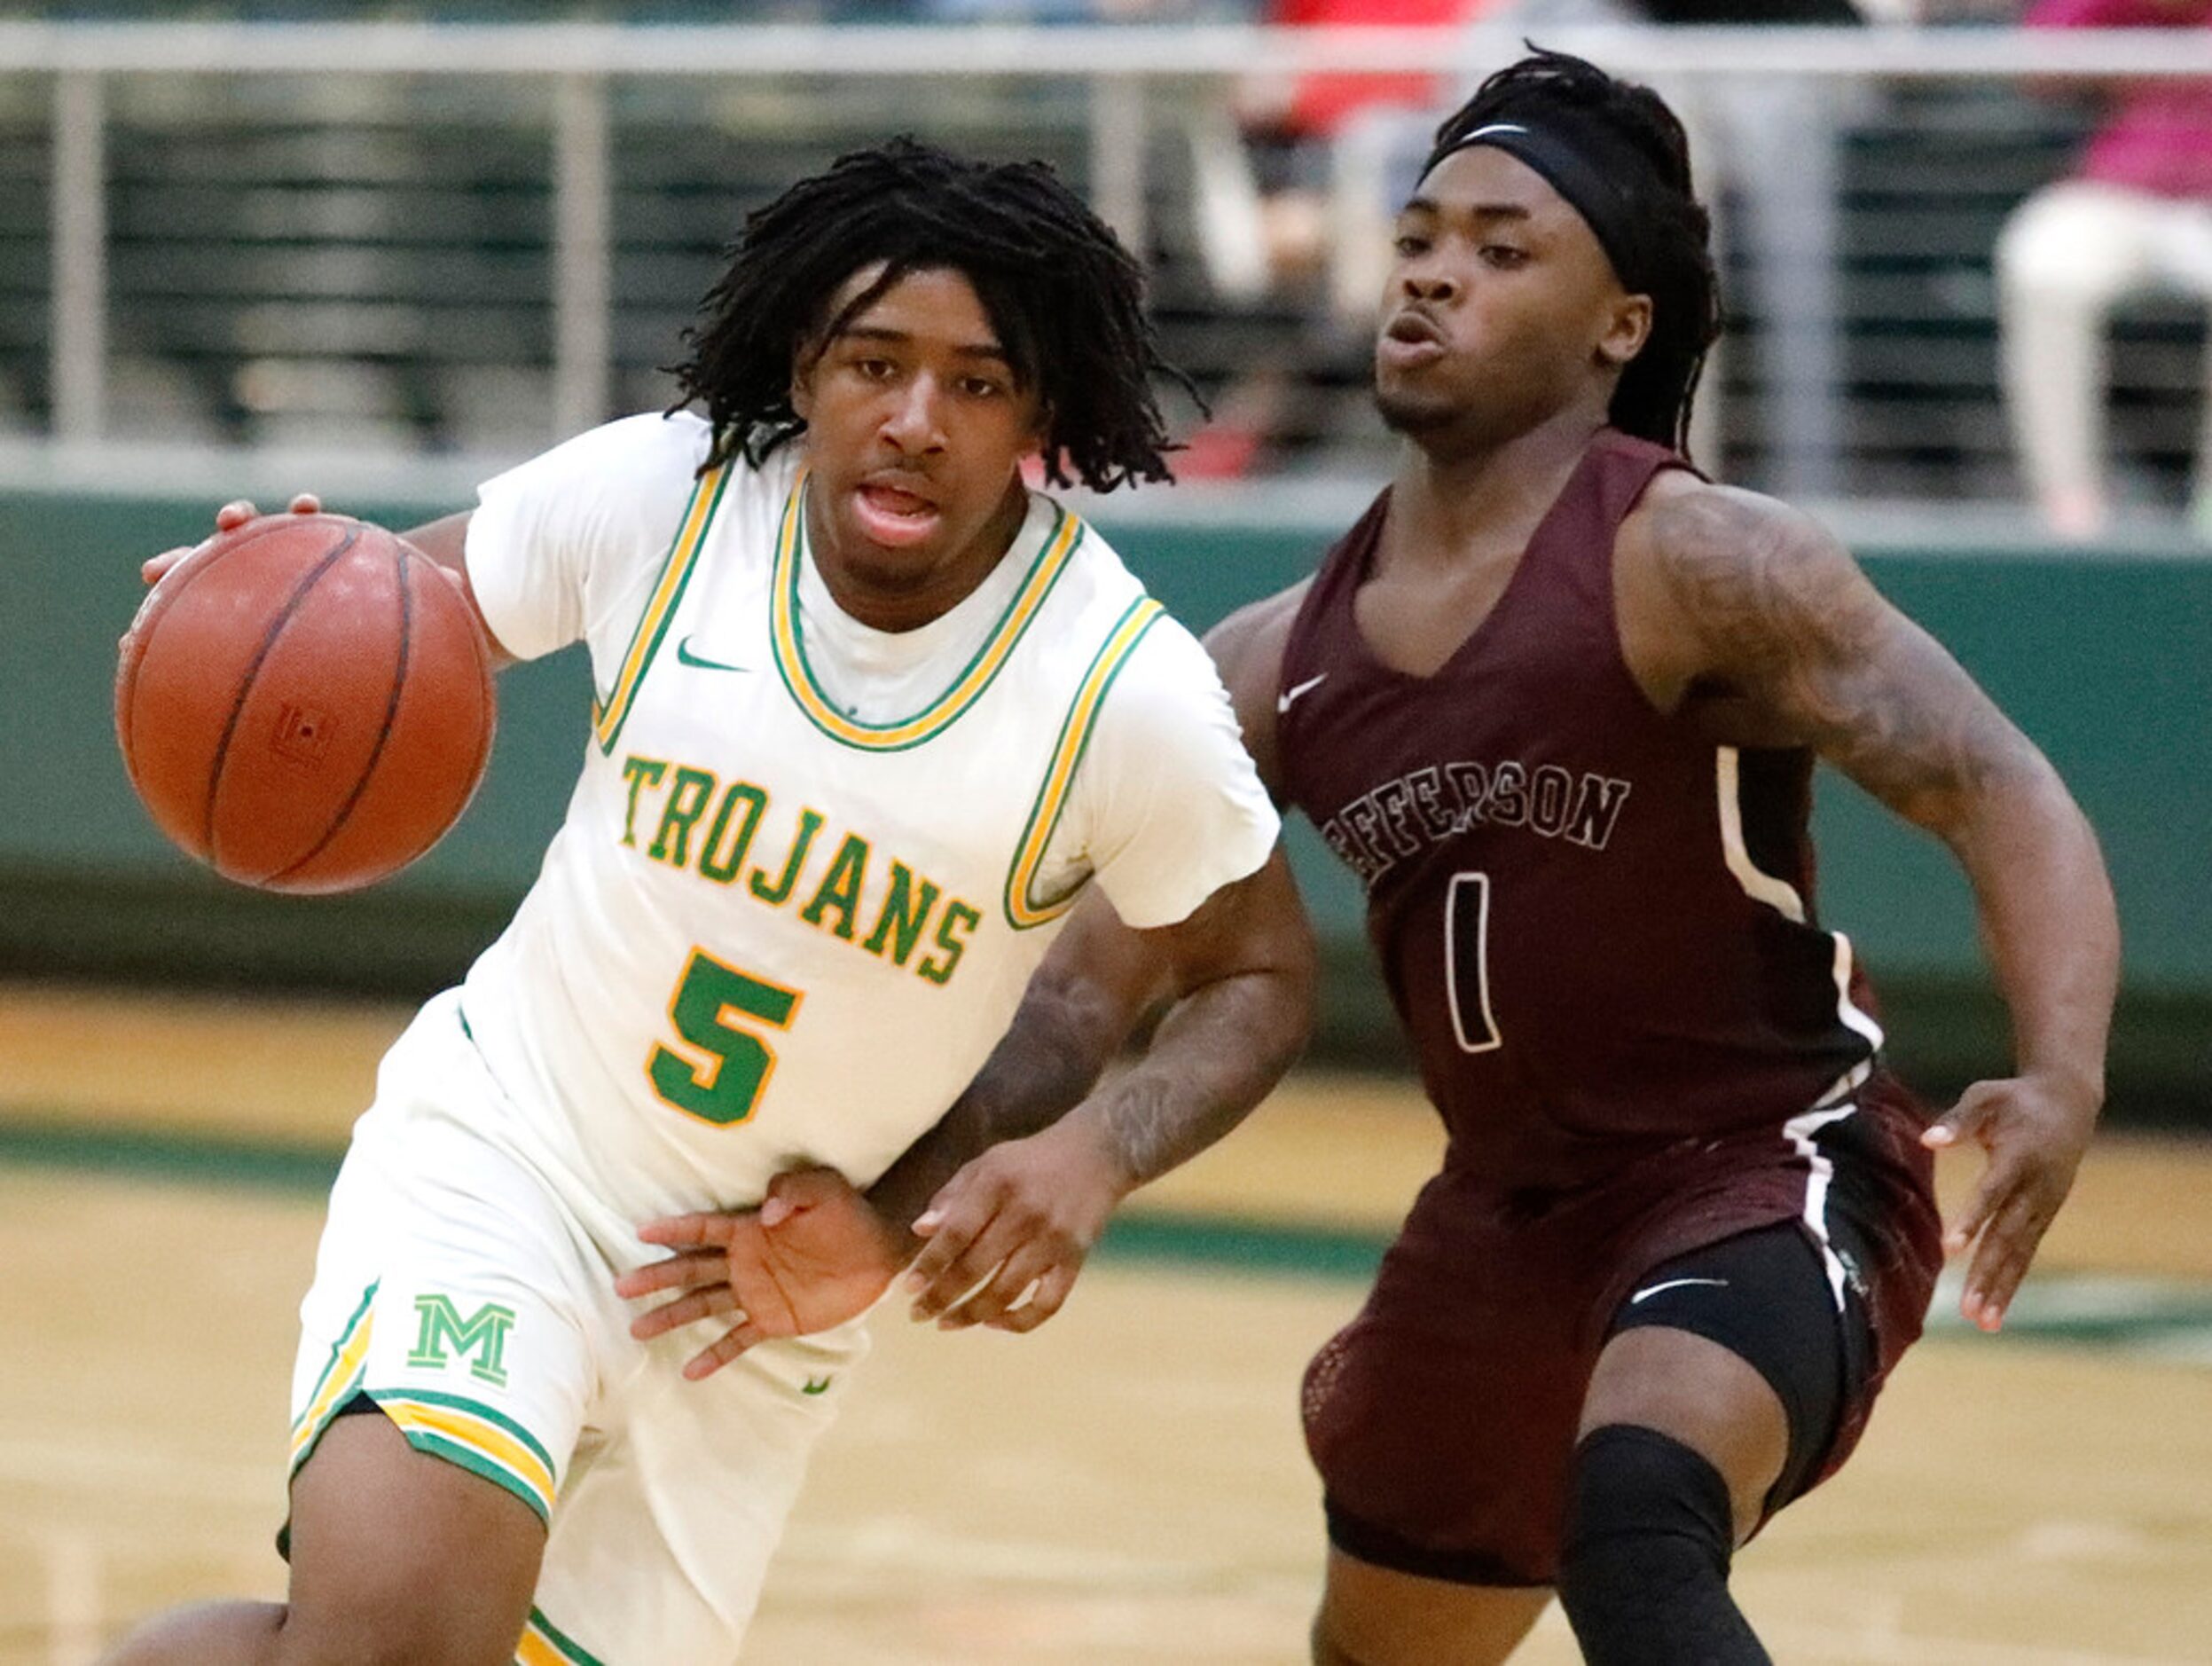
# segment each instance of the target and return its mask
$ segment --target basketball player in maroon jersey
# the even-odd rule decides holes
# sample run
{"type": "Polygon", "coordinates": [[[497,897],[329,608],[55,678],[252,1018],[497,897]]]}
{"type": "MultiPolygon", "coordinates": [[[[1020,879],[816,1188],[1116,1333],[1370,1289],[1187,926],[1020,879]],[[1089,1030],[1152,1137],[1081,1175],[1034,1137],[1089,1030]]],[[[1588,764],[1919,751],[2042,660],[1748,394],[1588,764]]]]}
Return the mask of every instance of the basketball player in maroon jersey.
{"type": "Polygon", "coordinates": [[[1307,1442],[1324,1480],[1331,1552],[1314,1658],[1363,1666],[1502,1659],[1556,1590],[1592,1662],[1741,1662],[1768,1658],[1726,1590],[1734,1546],[1848,1455],[1885,1374],[1919,1331],[1943,1249],[1972,1246],[1965,1313],[1995,1330],[2067,1187],[2098,1112],[2118,950],[2114,904],[2092,833],[2050,766],[1938,645],[1882,601],[1833,538],[1784,505],[1701,479],[1681,453],[1697,371],[1718,326],[1714,276],[1680,126],[1658,97],[1569,57],[1541,53],[1494,75],[1446,123],[1403,213],[1375,362],[1377,406],[1408,444],[1394,482],[1303,586],[1244,609],[1211,639],[1271,789],[1305,811],[1366,884],[1370,939],[1450,1141],[1356,1317],[1312,1363],[1304,1390],[1307,1442]],[[1815,916],[1807,821],[1816,757],[1948,844],[1968,875],[2017,1038],[2018,1074],[1978,1085],[1934,1123],[1888,1075],[1849,942],[1815,916]],[[1979,1188],[1944,1235],[1930,1193],[1930,1150],[1973,1138],[1989,1155],[1979,1188]]]}
{"type": "MultiPolygon", "coordinates": [[[[1396,480],[1305,585],[1235,614],[1210,637],[1264,778],[1310,817],[1367,886],[1370,938],[1449,1140],[1357,1316],[1313,1362],[1304,1388],[1307,1442],[1325,1482],[1330,1568],[1312,1647],[1323,1666],[1459,1666],[1507,1656],[1557,1591],[1588,1661],[1731,1666],[1768,1658],[1726,1589],[1734,1547],[1848,1456],[1885,1375],[1919,1332],[1942,1251],[1970,1251],[1963,1310],[1995,1330],[2067,1190],[2098,1111],[2118,953],[2114,907],[2092,833],[2050,766],[1934,640],[1882,601],[1835,539],[1779,502],[1705,482],[1681,452],[1698,370],[1717,328],[1716,283],[1680,126],[1659,98],[1572,58],[1542,52],[1494,76],[1446,123],[1400,222],[1375,363],[1378,407],[1408,443],[1396,480]],[[1934,1121],[1890,1078],[1850,944],[1815,916],[1807,814],[1816,758],[1948,843],[1968,876],[2016,1036],[2017,1074],[1977,1084],[1934,1121]],[[1988,1152],[1981,1179],[1945,1233],[1930,1192],[1931,1151],[1973,1140],[1988,1152]]],[[[930,1199],[909,1278],[917,1317],[1026,1331],[1060,1304],[1102,1220],[1099,1154],[1031,1138],[996,1145],[930,1199]]],[[[727,1221],[728,1262],[705,1256],[671,1316],[739,1312],[733,1344],[823,1323],[883,1286],[890,1262],[840,1290],[834,1277],[880,1253],[851,1191],[801,1173],[763,1214],[727,1221]]],[[[1075,1102],[1110,1054],[1154,985],[1140,944],[1096,914],[1070,926],[972,1095],[981,1104],[1075,1102]]],[[[950,1121],[902,1165],[941,1178],[964,1151],[950,1121]]],[[[1157,1136],[1181,1154],[1210,1138],[1164,1117],[1157,1136]]]]}

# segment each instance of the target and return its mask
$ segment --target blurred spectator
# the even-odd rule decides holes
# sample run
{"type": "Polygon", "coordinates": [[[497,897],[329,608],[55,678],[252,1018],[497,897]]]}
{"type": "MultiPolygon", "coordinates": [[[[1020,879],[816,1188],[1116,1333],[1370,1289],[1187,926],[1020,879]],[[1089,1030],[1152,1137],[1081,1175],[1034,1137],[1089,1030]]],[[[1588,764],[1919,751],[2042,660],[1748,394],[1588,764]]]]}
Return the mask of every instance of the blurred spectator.
{"type": "MultiPolygon", "coordinates": [[[[1832,499],[1842,489],[1844,382],[1839,281],[1839,129],[1860,90],[1828,76],[1780,74],[1651,80],[1675,108],[1688,130],[1703,195],[1716,213],[1716,249],[1741,251],[1740,268],[1723,278],[1732,330],[1707,366],[1692,448],[1708,466],[1718,468],[1723,362],[1730,354],[1755,350],[1761,362],[1759,407],[1749,419],[1761,431],[1771,470],[1762,487],[1792,499],[1832,499]]],[[[1552,25],[1642,22],[1665,26],[1747,25],[1853,27],[1903,2],[1871,0],[1513,0],[1511,20],[1539,45],[1552,25]]],[[[1634,65],[1612,64],[1615,72],[1635,74],[1634,65]]]]}
{"type": "MultiPolygon", "coordinates": [[[[1282,448],[1325,442],[1323,408],[1341,405],[1345,389],[1365,384],[1373,318],[1387,268],[1391,217],[1410,187],[1437,114],[1457,90],[1446,77],[1426,74],[1321,70],[1292,77],[1249,75],[1235,87],[1228,106],[1196,114],[1189,122],[1196,243],[1213,296],[1234,308],[1263,310],[1282,301],[1310,310],[1294,337],[1247,362],[1213,399],[1213,420],[1194,436],[1176,466],[1183,478],[1229,477],[1283,462],[1282,448]]],[[[1260,0],[1254,20],[1287,28],[1433,28],[1460,24],[1502,0],[1260,0]]]]}
{"type": "Polygon", "coordinates": [[[871,10],[890,19],[947,23],[1035,24],[1043,25],[1188,22],[1205,20],[1221,12],[1228,0],[924,0],[918,5],[908,0],[889,5],[876,0],[871,10]]]}
{"type": "MultiPolygon", "coordinates": [[[[1281,87],[1247,83],[1238,110],[1244,144],[1201,144],[1197,158],[1198,240],[1217,295],[1234,303],[1299,289],[1318,295],[1329,318],[1306,352],[1328,359],[1332,379],[1343,370],[1344,343],[1369,325],[1388,260],[1388,224],[1425,151],[1435,113],[1461,90],[1442,76],[1321,74],[1281,87]]],[[[1663,88],[1689,124],[1699,170],[1716,205],[1724,190],[1736,216],[1726,233],[1745,254],[1743,300],[1757,328],[1764,393],[1757,415],[1780,492],[1818,499],[1839,491],[1843,418],[1837,269],[1838,129],[1848,92],[1816,75],[1704,78],[1663,88]]],[[[1542,45],[1560,28],[1607,23],[1858,25],[1867,11],[1894,11],[1910,0],[1269,0],[1267,20],[1297,27],[1505,23],[1542,45]]],[[[1230,428],[1277,420],[1293,381],[1275,365],[1235,387],[1230,428]]],[[[1716,420],[1718,397],[1707,397],[1702,431],[1716,420]]],[[[1715,452],[1709,431],[1699,433],[1700,452],[1715,452]]]]}
{"type": "MultiPolygon", "coordinates": [[[[2048,528],[2063,538],[2089,538],[2101,532],[2110,515],[2104,443],[2107,314],[2128,295],[2153,289],[2178,290],[2212,303],[2212,86],[2201,81],[2149,80],[2113,89],[2111,107],[2071,176],[2030,194],[2009,219],[1996,245],[2004,381],[2026,483],[2048,528]]],[[[2212,18],[2212,0],[2040,0],[2021,20],[2031,28],[2203,28],[2212,18]]],[[[2212,516],[2212,468],[2200,448],[2194,508],[2200,527],[2212,516]]]]}
{"type": "MultiPolygon", "coordinates": [[[[1229,299],[1252,300],[1274,288],[1325,280],[1330,303],[1349,319],[1371,317],[1385,251],[1381,233],[1396,205],[1381,178],[1372,194],[1345,189],[1345,169],[1369,168],[1369,154],[1402,151],[1417,162],[1430,123],[1453,88],[1433,75],[1323,71],[1290,78],[1251,76],[1235,90],[1235,134],[1225,128],[1211,136],[1198,155],[1202,245],[1215,287],[1229,299]],[[1344,209],[1349,200],[1366,210],[1347,221],[1344,209]]],[[[1442,27],[1471,20],[1492,0],[1265,0],[1259,19],[1271,26],[1297,28],[1442,27]]]]}

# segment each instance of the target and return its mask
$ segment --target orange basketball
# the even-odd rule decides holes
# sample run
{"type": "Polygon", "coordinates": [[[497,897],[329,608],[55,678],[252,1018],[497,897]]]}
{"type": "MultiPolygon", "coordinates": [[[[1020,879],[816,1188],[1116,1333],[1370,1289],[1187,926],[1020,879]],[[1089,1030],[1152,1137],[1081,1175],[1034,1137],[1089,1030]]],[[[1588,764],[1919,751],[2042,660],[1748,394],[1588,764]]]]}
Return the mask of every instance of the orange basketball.
{"type": "Polygon", "coordinates": [[[468,602],[428,558],[386,530],[339,515],[264,515],[200,546],[163,577],[144,602],[122,643],[114,705],[118,741],[135,790],[163,833],[229,879],[276,892],[323,892],[360,888],[393,874],[430,849],[467,807],[489,758],[497,716],[488,650],[468,602]]]}

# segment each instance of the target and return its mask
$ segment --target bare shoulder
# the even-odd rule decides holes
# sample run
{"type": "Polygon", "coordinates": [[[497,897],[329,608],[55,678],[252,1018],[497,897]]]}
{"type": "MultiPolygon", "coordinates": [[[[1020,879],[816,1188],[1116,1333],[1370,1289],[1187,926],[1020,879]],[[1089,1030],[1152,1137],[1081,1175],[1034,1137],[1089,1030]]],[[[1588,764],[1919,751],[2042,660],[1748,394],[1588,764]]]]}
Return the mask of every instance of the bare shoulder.
{"type": "Polygon", "coordinates": [[[1839,540],[1809,515],[1761,493],[1710,483],[1680,472],[1661,475],[1621,529],[1615,580],[1624,649],[1637,674],[1664,707],[1701,679],[1761,681],[1804,655],[1846,650],[1884,627],[1887,609],[1839,540]]]}
{"type": "Polygon", "coordinates": [[[1750,574],[1785,578],[1796,572],[1855,565],[1841,543],[1813,517],[1777,499],[1746,490],[1706,482],[1677,470],[1659,477],[1623,528],[1624,540],[1635,540],[1669,581],[1694,587],[1729,581],[1730,575],[1750,574]]]}
{"type": "Polygon", "coordinates": [[[1632,629],[1645,632],[1709,737],[1720,745],[1809,746],[1907,819],[1940,832],[1956,826],[1996,783],[2020,782],[2049,767],[1938,642],[1884,601],[1839,541],[1808,515],[1757,494],[1690,481],[1641,506],[1634,546],[1625,523],[1616,570],[1624,652],[1631,655],[1632,629]],[[1633,590],[1641,610],[1633,618],[1627,601],[1633,590]]]}
{"type": "Polygon", "coordinates": [[[1281,796],[1275,729],[1275,707],[1284,650],[1293,625],[1312,580],[1307,580],[1241,608],[1213,626],[1204,639],[1228,691],[1248,749],[1271,793],[1281,796]]]}
{"type": "Polygon", "coordinates": [[[1253,678],[1263,683],[1271,700],[1289,634],[1312,582],[1311,578],[1235,610],[1205,633],[1204,642],[1233,693],[1240,681],[1253,678]]]}

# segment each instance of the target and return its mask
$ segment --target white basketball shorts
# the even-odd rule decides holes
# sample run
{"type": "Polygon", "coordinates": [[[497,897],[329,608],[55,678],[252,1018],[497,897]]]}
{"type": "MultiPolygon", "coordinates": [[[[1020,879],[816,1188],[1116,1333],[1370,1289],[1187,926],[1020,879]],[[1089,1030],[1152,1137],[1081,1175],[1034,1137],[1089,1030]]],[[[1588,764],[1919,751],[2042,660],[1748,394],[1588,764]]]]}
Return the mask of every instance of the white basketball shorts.
{"type": "Polygon", "coordinates": [[[292,1464],[296,1473],[334,1415],[365,1393],[415,1446],[507,1489],[549,1523],[549,1542],[519,1662],[679,1666],[734,1660],[813,1442],[828,1424],[867,1345],[859,1327],[754,1349],[701,1384],[682,1379],[680,1364],[719,1331],[711,1320],[647,1345],[627,1334],[637,1308],[613,1293],[615,1277],[661,1251],[597,1242],[537,1171],[477,1132],[500,1093],[465,1033],[456,992],[433,1000],[381,1062],[375,1103],[359,1121],[333,1194],[303,1319],[293,1388],[292,1464]]]}

